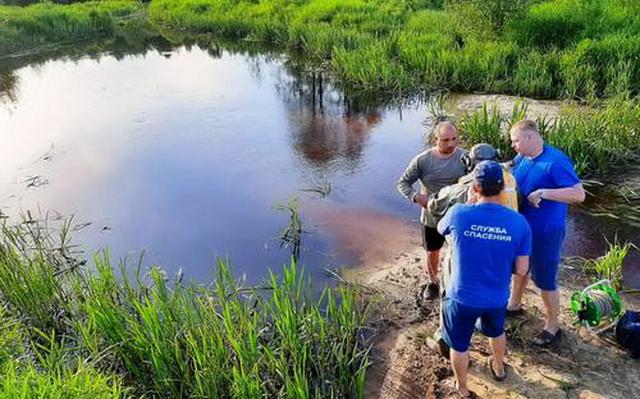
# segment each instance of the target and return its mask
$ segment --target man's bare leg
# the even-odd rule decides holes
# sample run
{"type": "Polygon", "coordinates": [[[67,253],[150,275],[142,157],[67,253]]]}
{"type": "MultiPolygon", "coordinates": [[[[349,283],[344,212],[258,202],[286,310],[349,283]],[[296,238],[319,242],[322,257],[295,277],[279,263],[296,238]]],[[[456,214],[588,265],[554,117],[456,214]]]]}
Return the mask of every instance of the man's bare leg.
{"type": "Polygon", "coordinates": [[[504,365],[504,358],[506,350],[506,335],[503,333],[502,335],[496,338],[490,338],[489,340],[492,351],[493,358],[493,362],[491,366],[496,374],[499,376],[503,376],[505,374],[504,365]]]}
{"type": "Polygon", "coordinates": [[[457,352],[451,348],[450,353],[450,359],[456,380],[457,381],[458,391],[462,396],[469,396],[469,391],[467,385],[467,378],[469,362],[469,352],[457,352]]]}
{"type": "Polygon", "coordinates": [[[559,306],[559,294],[557,290],[552,291],[548,291],[542,290],[541,294],[545,307],[546,318],[545,321],[544,329],[550,333],[555,335],[559,328],[558,322],[559,306]]]}
{"type": "Polygon", "coordinates": [[[528,275],[522,276],[513,273],[512,278],[512,290],[510,299],[507,308],[509,310],[519,310],[522,306],[522,300],[526,287],[528,283],[529,279],[528,275]]]}
{"type": "Polygon", "coordinates": [[[438,277],[440,254],[440,250],[436,250],[434,251],[427,251],[426,271],[429,278],[429,283],[438,283],[438,277]]]}

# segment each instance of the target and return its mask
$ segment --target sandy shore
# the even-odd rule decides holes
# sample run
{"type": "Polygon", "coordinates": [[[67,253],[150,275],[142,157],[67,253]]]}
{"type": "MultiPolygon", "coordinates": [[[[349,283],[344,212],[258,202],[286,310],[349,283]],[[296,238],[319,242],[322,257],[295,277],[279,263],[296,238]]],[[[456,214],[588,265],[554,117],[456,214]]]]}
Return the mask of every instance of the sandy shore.
{"type": "MultiPolygon", "coordinates": [[[[569,298],[573,291],[584,288],[589,281],[578,271],[565,264],[561,278],[561,320],[565,334],[559,343],[548,349],[536,348],[529,343],[542,327],[542,302],[536,289],[531,285],[524,296],[525,315],[508,321],[507,379],[497,384],[491,377],[484,360],[490,352],[487,340],[479,334],[475,335],[472,345],[470,376],[470,388],[483,398],[640,398],[640,361],[633,360],[613,342],[611,333],[598,336],[584,328],[578,329],[572,325],[574,317],[569,308],[569,298]]],[[[373,354],[374,364],[369,373],[366,398],[450,398],[454,389],[454,381],[449,362],[427,346],[427,339],[437,327],[437,302],[421,303],[417,300],[419,288],[425,279],[422,269],[425,252],[414,243],[414,248],[401,252],[392,259],[346,271],[344,275],[346,280],[363,286],[380,304],[375,316],[379,333],[373,354]]],[[[628,308],[640,309],[638,296],[622,295],[628,308]]]]}

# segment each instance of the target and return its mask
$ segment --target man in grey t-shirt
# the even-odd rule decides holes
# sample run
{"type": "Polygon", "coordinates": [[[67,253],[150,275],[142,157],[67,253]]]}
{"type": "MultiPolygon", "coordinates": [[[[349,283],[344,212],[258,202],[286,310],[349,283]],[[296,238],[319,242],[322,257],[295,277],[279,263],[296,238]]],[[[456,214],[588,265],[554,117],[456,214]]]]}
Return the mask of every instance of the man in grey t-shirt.
{"type": "Polygon", "coordinates": [[[440,252],[445,240],[443,236],[439,234],[436,228],[436,220],[426,209],[429,197],[444,187],[456,183],[465,173],[465,167],[461,159],[466,151],[458,147],[458,130],[451,122],[441,122],[436,125],[434,133],[436,141],[435,146],[416,156],[411,162],[397,183],[397,188],[404,197],[421,206],[422,242],[427,252],[426,271],[430,280],[426,286],[422,296],[432,300],[438,296],[438,273],[440,252]],[[420,193],[414,191],[412,185],[419,180],[422,189],[420,193]]]}

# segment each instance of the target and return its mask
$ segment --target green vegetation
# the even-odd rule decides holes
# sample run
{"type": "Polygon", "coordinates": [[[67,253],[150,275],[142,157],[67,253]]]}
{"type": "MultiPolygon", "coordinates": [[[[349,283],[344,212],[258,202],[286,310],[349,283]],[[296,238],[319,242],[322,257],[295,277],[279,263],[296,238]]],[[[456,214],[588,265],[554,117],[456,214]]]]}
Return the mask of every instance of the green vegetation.
{"type": "Polygon", "coordinates": [[[282,230],[279,235],[279,238],[283,247],[291,248],[293,260],[295,261],[299,260],[302,247],[302,237],[304,232],[298,209],[297,197],[294,196],[289,200],[287,204],[276,204],[275,209],[282,212],[287,212],[289,215],[289,220],[286,226],[282,230]]]}
{"type": "Polygon", "coordinates": [[[622,273],[624,260],[631,249],[636,247],[634,245],[628,242],[622,245],[616,241],[613,243],[609,243],[609,248],[606,254],[596,259],[590,259],[585,262],[585,267],[587,272],[595,276],[597,280],[605,279],[609,280],[614,288],[618,290],[622,288],[623,277],[622,273]]]}
{"type": "MultiPolygon", "coordinates": [[[[640,124],[640,104],[636,101],[614,98],[604,102],[600,108],[566,108],[557,118],[541,117],[537,118],[539,128],[546,141],[562,150],[571,157],[575,164],[576,171],[583,176],[595,174],[605,174],[629,161],[637,159],[640,148],[640,134],[637,129],[640,124]]],[[[525,102],[517,101],[510,115],[501,114],[496,104],[485,103],[480,109],[466,113],[460,117],[458,123],[463,139],[469,144],[483,142],[490,143],[500,151],[504,160],[513,158],[516,154],[511,147],[508,132],[512,124],[527,117],[528,107],[525,102]]],[[[435,119],[443,118],[441,105],[429,108],[435,119]]]]}
{"type": "Polygon", "coordinates": [[[244,287],[233,278],[226,263],[219,261],[212,288],[168,280],[163,270],[152,268],[148,279],[141,277],[140,268],[132,275],[123,264],[117,274],[111,264],[108,251],[95,256],[93,272],[86,272],[67,254],[64,234],[62,243],[50,241],[46,228],[34,223],[26,223],[2,229],[0,246],[0,322],[0,397],[91,397],[112,398],[125,396],[246,398],[269,397],[362,397],[368,350],[363,334],[366,312],[353,289],[339,288],[315,293],[303,272],[295,263],[285,267],[281,279],[272,274],[263,288],[244,287]]]}
{"type": "Polygon", "coordinates": [[[67,5],[56,5],[48,3],[40,3],[25,7],[11,6],[0,6],[0,55],[26,51],[43,46],[76,42],[84,40],[95,40],[113,36],[121,26],[128,23],[127,19],[131,19],[143,11],[139,3],[131,0],[114,0],[112,1],[82,3],[67,5]]]}
{"type": "Polygon", "coordinates": [[[54,336],[42,335],[39,330],[32,329],[39,339],[32,340],[30,350],[24,346],[28,341],[28,327],[12,316],[5,307],[0,307],[0,399],[25,398],[66,398],[70,399],[81,398],[120,398],[126,395],[119,377],[98,372],[85,360],[68,358],[70,352],[64,349],[65,340],[56,340],[54,336]],[[37,361],[29,361],[27,355],[32,355],[37,361]]]}
{"type": "Polygon", "coordinates": [[[86,39],[97,39],[128,31],[129,19],[149,19],[154,26],[194,34],[212,34],[223,39],[257,41],[307,57],[313,63],[329,68],[338,82],[351,90],[404,95],[444,88],[459,91],[503,92],[527,96],[587,100],[621,96],[627,98],[640,94],[640,66],[636,61],[640,55],[640,4],[632,0],[552,0],[548,1],[516,0],[431,1],[427,0],[306,0],[294,1],[272,0],[152,0],[148,5],[131,0],[106,0],[68,5],[38,4],[26,7],[0,6],[0,54],[23,51],[40,45],[86,39]]]}
{"type": "Polygon", "coordinates": [[[361,90],[402,94],[441,88],[465,91],[503,92],[529,96],[587,99],[638,94],[640,70],[634,61],[640,54],[640,14],[635,2],[606,0],[504,1],[493,0],[448,1],[443,8],[433,2],[373,0],[327,1],[314,0],[293,2],[266,0],[258,2],[222,0],[153,0],[148,8],[153,23],[175,29],[212,33],[230,38],[265,41],[289,50],[302,53],[319,62],[329,64],[335,76],[343,85],[361,90]]]}

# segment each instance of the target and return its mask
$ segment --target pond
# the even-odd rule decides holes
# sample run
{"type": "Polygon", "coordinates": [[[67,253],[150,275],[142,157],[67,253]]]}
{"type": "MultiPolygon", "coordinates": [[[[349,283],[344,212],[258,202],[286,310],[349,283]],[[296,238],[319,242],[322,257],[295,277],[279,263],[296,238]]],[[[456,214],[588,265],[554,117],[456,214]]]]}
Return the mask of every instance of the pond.
{"type": "MultiPolygon", "coordinates": [[[[234,271],[255,284],[291,258],[291,248],[282,247],[278,235],[288,222],[289,214],[274,208],[296,197],[303,226],[301,262],[317,282],[330,282],[329,268],[389,262],[400,252],[415,247],[419,240],[417,226],[418,210],[398,195],[394,183],[412,157],[424,147],[424,132],[432,128],[425,104],[418,100],[386,105],[384,97],[363,103],[336,90],[320,72],[308,70],[282,56],[184,46],[168,50],[148,51],[128,55],[103,53],[98,56],[41,60],[16,67],[0,59],[3,81],[0,97],[0,131],[4,156],[0,170],[0,211],[12,220],[28,210],[32,213],[49,213],[50,217],[74,215],[74,241],[89,252],[108,246],[114,258],[136,259],[144,249],[145,265],[159,264],[172,274],[181,269],[187,278],[207,282],[212,276],[216,256],[229,257],[234,271]]],[[[639,229],[585,214],[583,209],[572,210],[564,255],[600,256],[606,248],[604,237],[639,241],[639,229]]],[[[628,285],[640,287],[640,263],[636,255],[628,259],[625,278],[628,285]]],[[[473,106],[474,96],[456,97],[461,107],[473,106]]],[[[542,108],[558,105],[539,103],[542,108]]]]}

